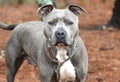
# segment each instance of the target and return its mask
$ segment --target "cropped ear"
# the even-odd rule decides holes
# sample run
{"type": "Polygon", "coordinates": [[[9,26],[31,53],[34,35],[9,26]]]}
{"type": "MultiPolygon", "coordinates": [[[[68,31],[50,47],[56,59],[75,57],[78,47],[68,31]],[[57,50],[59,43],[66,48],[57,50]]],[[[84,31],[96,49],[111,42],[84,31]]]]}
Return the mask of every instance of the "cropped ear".
{"type": "Polygon", "coordinates": [[[45,16],[49,14],[54,8],[54,6],[50,4],[46,5],[45,5],[39,8],[38,7],[38,12],[45,16]]]}
{"type": "Polygon", "coordinates": [[[78,16],[79,15],[81,11],[85,13],[86,13],[88,12],[79,6],[72,4],[70,4],[70,6],[69,4],[67,8],[74,14],[78,16]]]}

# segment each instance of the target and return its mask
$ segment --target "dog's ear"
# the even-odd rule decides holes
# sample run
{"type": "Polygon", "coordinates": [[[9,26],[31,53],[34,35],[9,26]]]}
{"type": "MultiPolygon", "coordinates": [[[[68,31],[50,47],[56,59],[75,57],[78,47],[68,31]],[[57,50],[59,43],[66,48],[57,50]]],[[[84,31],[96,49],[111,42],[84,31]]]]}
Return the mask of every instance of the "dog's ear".
{"type": "Polygon", "coordinates": [[[50,4],[46,5],[45,5],[39,8],[38,7],[38,12],[45,16],[49,14],[54,8],[54,6],[50,4]]]}
{"type": "Polygon", "coordinates": [[[78,16],[79,15],[81,11],[85,13],[86,13],[88,12],[79,6],[72,4],[70,4],[70,6],[69,4],[67,8],[73,13],[78,16]]]}

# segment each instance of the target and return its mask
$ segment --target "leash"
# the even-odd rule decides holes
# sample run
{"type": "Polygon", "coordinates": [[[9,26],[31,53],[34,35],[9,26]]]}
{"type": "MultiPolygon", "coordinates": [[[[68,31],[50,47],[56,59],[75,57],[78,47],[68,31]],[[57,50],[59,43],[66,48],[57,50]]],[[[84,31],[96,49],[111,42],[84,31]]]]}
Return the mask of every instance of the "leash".
{"type": "Polygon", "coordinates": [[[53,51],[53,47],[49,47],[47,48],[52,61],[58,64],[57,65],[57,66],[54,71],[56,72],[54,73],[58,76],[57,77],[58,82],[60,78],[60,68],[62,65],[73,57],[77,49],[76,50],[77,45],[77,43],[74,47],[74,50],[73,50],[71,55],[70,55],[67,53],[69,57],[63,62],[61,63],[59,63],[57,57],[56,59],[55,51],[53,51]]]}
{"type": "Polygon", "coordinates": [[[58,62],[58,64],[55,70],[55,72],[57,76],[57,80],[59,81],[60,77],[60,68],[62,65],[73,57],[75,52],[72,54],[72,55],[63,62],[61,63],[58,62]]]}
{"type": "Polygon", "coordinates": [[[48,51],[51,58],[53,62],[57,63],[57,66],[54,70],[55,73],[58,81],[59,81],[60,77],[60,68],[62,65],[73,57],[75,53],[75,50],[72,54],[72,55],[69,56],[64,62],[60,63],[58,61],[55,55],[55,52],[54,52],[52,47],[48,47],[48,51]]]}

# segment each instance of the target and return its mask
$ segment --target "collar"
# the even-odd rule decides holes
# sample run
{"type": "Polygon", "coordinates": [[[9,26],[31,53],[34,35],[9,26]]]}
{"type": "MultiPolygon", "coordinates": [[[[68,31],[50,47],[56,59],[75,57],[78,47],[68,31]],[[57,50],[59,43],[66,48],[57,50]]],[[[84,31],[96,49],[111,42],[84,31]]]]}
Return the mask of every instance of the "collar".
{"type": "MultiPolygon", "coordinates": [[[[56,57],[57,49],[56,50],[55,46],[50,46],[48,43],[47,45],[47,49],[51,58],[52,61],[58,63],[58,61],[56,57]]],[[[69,57],[69,58],[64,61],[61,65],[63,64],[74,56],[74,54],[75,54],[78,41],[76,42],[75,42],[74,46],[71,46],[71,48],[68,48],[68,52],[67,53],[69,57]]]]}
{"type": "Polygon", "coordinates": [[[47,47],[47,49],[51,58],[52,61],[58,63],[58,61],[56,57],[56,55],[57,51],[55,47],[47,47]]]}
{"type": "MultiPolygon", "coordinates": [[[[51,58],[51,60],[57,63],[58,63],[58,61],[56,57],[57,49],[56,50],[55,46],[50,45],[50,42],[48,40],[46,43],[47,49],[51,58]]],[[[76,40],[72,43],[74,44],[69,47],[71,48],[68,48],[68,52],[67,53],[69,57],[69,58],[65,60],[66,61],[62,63],[64,64],[65,62],[73,57],[77,49],[76,48],[78,43],[78,39],[76,38],[80,38],[78,36],[74,39],[76,40]]]]}

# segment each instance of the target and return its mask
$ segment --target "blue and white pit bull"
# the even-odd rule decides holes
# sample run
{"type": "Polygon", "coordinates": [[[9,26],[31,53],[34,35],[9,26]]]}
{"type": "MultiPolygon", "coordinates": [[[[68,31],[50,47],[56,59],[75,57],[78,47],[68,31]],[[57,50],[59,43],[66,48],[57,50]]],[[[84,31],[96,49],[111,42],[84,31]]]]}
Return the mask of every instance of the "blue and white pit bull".
{"type": "Polygon", "coordinates": [[[23,62],[26,59],[32,64],[38,67],[39,74],[41,82],[84,82],[87,73],[88,67],[88,59],[86,49],[84,44],[79,35],[78,22],[79,15],[81,12],[85,12],[85,10],[78,6],[73,4],[71,4],[65,9],[57,9],[52,6],[53,5],[48,5],[42,6],[39,10],[43,16],[43,22],[37,21],[26,22],[21,24],[15,25],[7,25],[1,22],[0,24],[0,28],[10,30],[14,29],[13,30],[7,43],[5,51],[6,56],[7,74],[7,82],[14,82],[15,77],[16,73],[23,62]]]}

